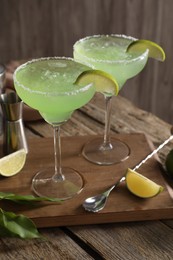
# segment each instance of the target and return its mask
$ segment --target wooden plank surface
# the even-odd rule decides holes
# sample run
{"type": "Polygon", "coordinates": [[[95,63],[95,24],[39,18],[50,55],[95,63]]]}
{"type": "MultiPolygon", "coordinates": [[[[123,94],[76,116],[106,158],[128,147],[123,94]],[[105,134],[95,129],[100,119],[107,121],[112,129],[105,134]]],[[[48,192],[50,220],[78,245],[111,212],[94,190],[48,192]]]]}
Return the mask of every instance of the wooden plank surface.
{"type": "Polygon", "coordinates": [[[82,249],[80,245],[78,245],[75,241],[70,238],[70,236],[65,234],[63,230],[59,229],[44,229],[44,235],[46,239],[47,237],[47,241],[31,240],[27,240],[7,238],[0,240],[0,259],[3,260],[15,260],[13,259],[24,260],[22,259],[31,260],[50,259],[54,260],[80,259],[86,259],[90,260],[93,259],[86,251],[82,249]]]}
{"type": "Polygon", "coordinates": [[[105,259],[132,260],[144,260],[148,259],[153,260],[171,260],[173,251],[172,246],[172,230],[161,222],[151,221],[146,222],[124,223],[117,223],[109,225],[104,224],[100,225],[85,226],[81,226],[69,227],[70,231],[74,233],[81,239],[91,245],[95,250],[99,251],[101,256],[105,259]]]}
{"type": "MultiPolygon", "coordinates": [[[[55,204],[51,204],[41,205],[33,209],[14,205],[10,205],[6,202],[1,205],[7,211],[13,211],[24,214],[33,219],[38,227],[64,226],[71,225],[102,223],[120,222],[163,219],[170,219],[173,215],[173,191],[170,186],[168,190],[158,163],[155,158],[151,158],[139,171],[145,176],[151,179],[164,187],[164,191],[158,196],[148,200],[139,199],[127,191],[125,184],[121,185],[118,189],[111,193],[106,208],[97,214],[89,213],[84,210],[81,205],[85,198],[98,194],[105,190],[115,183],[126,171],[128,167],[132,168],[151,152],[150,148],[144,135],[142,134],[127,134],[122,135],[118,134],[113,136],[129,145],[130,151],[130,155],[128,159],[121,163],[109,166],[101,166],[95,165],[85,160],[81,154],[83,145],[89,140],[92,140],[93,136],[77,137],[70,137],[62,138],[62,146],[63,150],[62,157],[64,166],[74,168],[83,175],[84,183],[84,187],[81,193],[70,200],[68,200],[59,205],[55,204]]],[[[31,180],[34,175],[41,170],[53,166],[53,138],[40,140],[35,138],[30,140],[29,147],[29,153],[27,157],[27,161],[25,166],[21,173],[11,178],[1,178],[0,185],[0,190],[20,194],[31,194],[31,180]]]]}

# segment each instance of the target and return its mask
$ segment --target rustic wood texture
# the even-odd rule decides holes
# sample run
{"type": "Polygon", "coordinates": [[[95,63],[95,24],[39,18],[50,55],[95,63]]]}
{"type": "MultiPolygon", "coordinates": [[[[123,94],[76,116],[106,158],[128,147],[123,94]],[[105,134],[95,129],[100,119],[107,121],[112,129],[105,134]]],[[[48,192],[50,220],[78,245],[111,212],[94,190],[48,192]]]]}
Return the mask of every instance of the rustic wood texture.
{"type": "Polygon", "coordinates": [[[131,35],[138,38],[150,39],[162,45],[165,50],[167,58],[163,64],[150,60],[142,73],[127,82],[121,92],[123,96],[127,97],[138,106],[159,116],[168,122],[173,123],[172,88],[173,81],[172,66],[172,55],[173,29],[172,25],[173,1],[171,0],[109,0],[70,0],[66,1],[58,0],[0,0],[0,19],[1,23],[0,30],[0,62],[7,62],[14,59],[25,59],[46,56],[72,56],[72,45],[79,39],[88,35],[99,34],[107,34],[114,33],[131,35]]]}
{"type": "MultiPolygon", "coordinates": [[[[152,158],[137,171],[164,187],[164,191],[157,196],[149,200],[142,200],[129,193],[124,183],[120,185],[118,189],[114,190],[111,195],[105,208],[97,214],[92,214],[87,212],[83,209],[82,204],[85,198],[101,193],[111,186],[125,174],[127,167],[133,168],[138,163],[150,153],[151,149],[144,134],[114,134],[114,138],[121,140],[129,146],[130,150],[130,155],[128,159],[121,163],[115,165],[99,167],[85,160],[81,154],[82,148],[89,139],[92,139],[96,136],[74,137],[66,137],[62,138],[62,163],[64,167],[72,167],[82,174],[84,181],[84,187],[81,193],[77,196],[58,205],[56,203],[40,204],[35,208],[28,208],[9,204],[5,202],[0,206],[7,211],[14,211],[17,213],[24,214],[32,219],[38,227],[47,227],[86,224],[121,222],[146,220],[171,219],[173,215],[173,205],[172,201],[173,197],[173,188],[166,183],[163,178],[161,168],[155,158],[152,158]]],[[[54,162],[53,149],[53,138],[49,138],[41,140],[32,138],[29,143],[29,153],[26,164],[21,173],[11,178],[0,178],[0,190],[20,194],[31,194],[31,180],[36,173],[48,167],[53,167],[54,162]]]]}
{"type": "MultiPolygon", "coordinates": [[[[0,238],[0,257],[2,260],[25,259],[29,260],[34,259],[50,259],[67,259],[116,259],[123,260],[127,259],[140,260],[172,259],[173,251],[172,245],[173,235],[173,220],[164,220],[162,221],[150,221],[130,222],[122,223],[79,226],[70,226],[55,228],[40,229],[40,232],[48,238],[48,241],[39,241],[37,240],[27,241],[16,239],[0,238]]],[[[150,113],[144,111],[139,109],[126,99],[120,96],[114,99],[111,124],[111,133],[145,133],[152,142],[157,146],[169,136],[171,126],[150,113]]],[[[86,106],[80,110],[76,111],[71,118],[62,128],[62,136],[75,136],[94,134],[102,134],[104,126],[104,103],[101,95],[96,95],[92,101],[86,106]]],[[[27,135],[28,139],[35,135],[36,139],[43,143],[44,137],[52,137],[52,128],[42,120],[35,122],[30,122],[26,123],[27,135]]],[[[173,147],[173,143],[171,142],[158,154],[163,162],[168,151],[173,147]]]]}

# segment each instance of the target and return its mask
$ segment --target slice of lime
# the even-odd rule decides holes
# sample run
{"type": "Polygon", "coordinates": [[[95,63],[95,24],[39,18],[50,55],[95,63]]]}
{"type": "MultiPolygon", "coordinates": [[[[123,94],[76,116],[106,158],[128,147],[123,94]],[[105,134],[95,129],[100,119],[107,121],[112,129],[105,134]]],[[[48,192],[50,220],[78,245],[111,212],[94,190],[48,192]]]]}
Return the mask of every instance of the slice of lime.
{"type": "Polygon", "coordinates": [[[131,193],[132,192],[135,195],[142,198],[149,198],[153,197],[157,195],[162,191],[163,191],[163,187],[159,185],[151,180],[138,173],[137,172],[130,169],[128,169],[126,175],[126,183],[127,187],[131,193]]]}
{"type": "Polygon", "coordinates": [[[13,176],[14,175],[21,171],[25,163],[26,159],[26,151],[23,149],[22,149],[8,155],[1,158],[0,161],[0,175],[7,177],[13,176]]]}
{"type": "Polygon", "coordinates": [[[83,85],[93,83],[95,87],[97,92],[100,92],[107,95],[118,95],[119,89],[119,87],[117,81],[109,74],[103,71],[97,70],[88,70],[83,72],[78,76],[78,77],[75,83],[75,84],[79,85],[83,85]]]}
{"type": "Polygon", "coordinates": [[[138,52],[140,53],[145,52],[148,48],[149,52],[149,57],[153,58],[160,61],[164,61],[165,59],[165,53],[161,46],[160,47],[157,43],[147,40],[137,40],[132,42],[131,42],[127,49],[127,52],[138,52]]]}

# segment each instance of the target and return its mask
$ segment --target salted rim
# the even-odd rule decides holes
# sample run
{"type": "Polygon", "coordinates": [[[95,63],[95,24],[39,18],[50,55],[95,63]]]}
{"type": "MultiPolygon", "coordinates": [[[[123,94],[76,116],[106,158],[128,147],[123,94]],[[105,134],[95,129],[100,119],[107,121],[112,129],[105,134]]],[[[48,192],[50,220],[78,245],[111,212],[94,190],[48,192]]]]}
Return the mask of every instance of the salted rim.
{"type": "Polygon", "coordinates": [[[113,63],[125,63],[123,62],[129,63],[133,62],[137,60],[143,59],[144,56],[148,54],[149,50],[148,49],[139,56],[134,58],[130,60],[108,60],[98,59],[90,58],[82,54],[75,50],[75,47],[82,42],[84,42],[86,40],[93,38],[110,37],[110,36],[114,37],[127,39],[135,41],[139,39],[129,36],[127,36],[123,34],[99,34],[101,35],[97,35],[89,36],[85,37],[77,41],[73,46],[73,51],[74,51],[79,54],[79,55],[88,61],[104,63],[112,64],[113,63]]]}
{"type": "MultiPolygon", "coordinates": [[[[74,62],[75,63],[81,64],[83,66],[87,66],[85,65],[80,63],[74,60],[73,58],[69,57],[58,57],[54,56],[56,57],[44,57],[36,59],[33,59],[19,66],[15,71],[13,75],[14,82],[22,88],[26,90],[31,93],[35,93],[44,95],[55,96],[53,95],[58,94],[58,96],[73,95],[75,95],[81,92],[85,92],[86,91],[92,86],[93,86],[93,83],[91,83],[77,90],[74,90],[66,92],[60,93],[55,91],[51,93],[49,92],[34,90],[32,90],[28,87],[20,83],[17,79],[17,75],[18,71],[19,71],[25,67],[29,64],[39,61],[50,60],[70,60],[74,62]]],[[[74,83],[71,84],[75,85],[74,83]]],[[[90,69],[89,67],[88,69],[90,69]]]]}

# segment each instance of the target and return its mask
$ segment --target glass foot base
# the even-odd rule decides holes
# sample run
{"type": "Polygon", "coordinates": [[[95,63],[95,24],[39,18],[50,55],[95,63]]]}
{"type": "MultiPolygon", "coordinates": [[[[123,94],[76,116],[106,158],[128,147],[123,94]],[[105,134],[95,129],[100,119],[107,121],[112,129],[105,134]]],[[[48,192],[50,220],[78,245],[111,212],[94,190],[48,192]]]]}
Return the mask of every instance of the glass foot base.
{"type": "Polygon", "coordinates": [[[100,137],[93,140],[92,140],[85,145],[82,152],[83,156],[89,161],[96,164],[103,165],[109,165],[113,164],[118,163],[125,160],[129,157],[130,152],[130,148],[123,142],[117,139],[111,139],[111,143],[110,143],[105,146],[103,143],[103,138],[100,137]]]}
{"type": "Polygon", "coordinates": [[[35,193],[39,196],[44,196],[53,198],[57,198],[61,200],[64,200],[69,199],[80,193],[83,188],[84,182],[82,176],[75,170],[71,168],[62,168],[63,176],[64,180],[56,180],[56,178],[54,178],[54,168],[50,168],[43,171],[37,173],[34,177],[32,181],[32,188],[35,193]]]}

